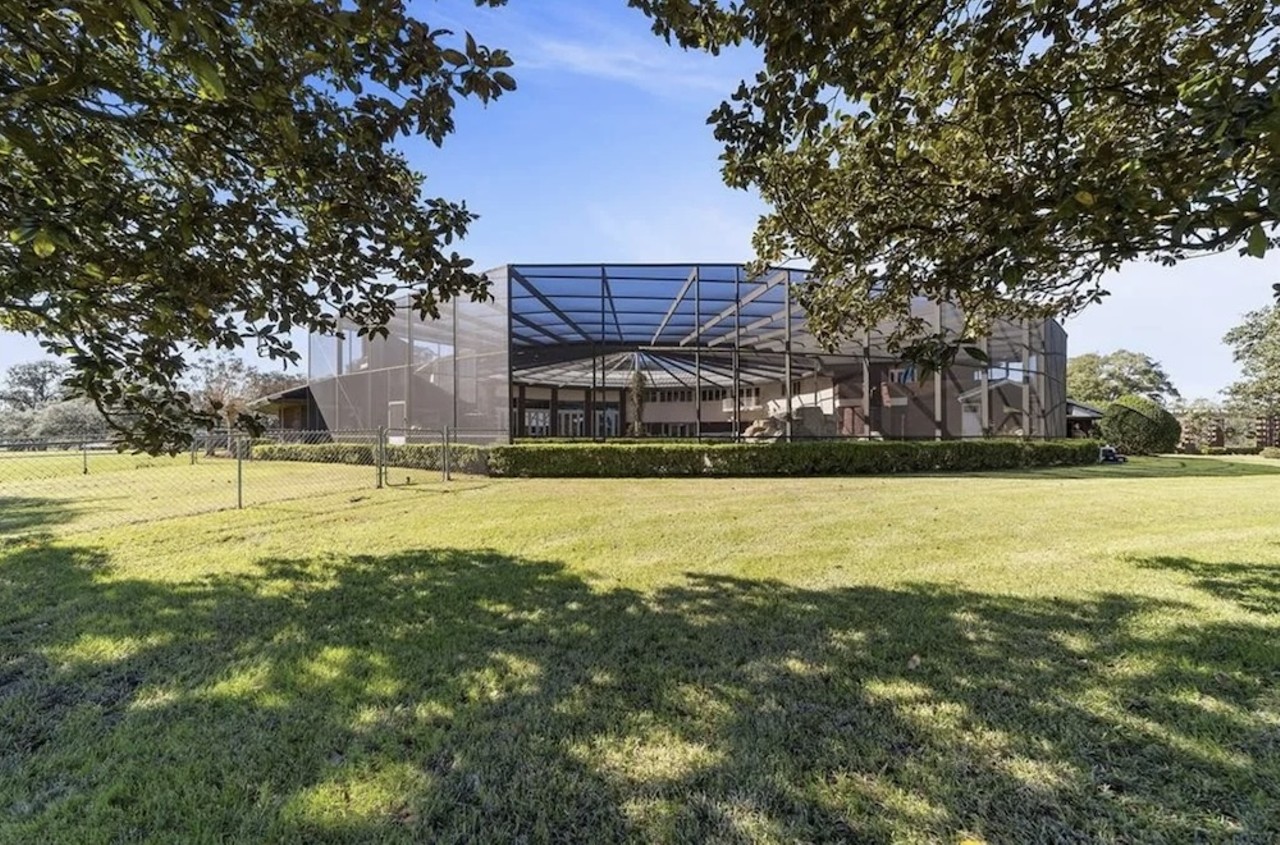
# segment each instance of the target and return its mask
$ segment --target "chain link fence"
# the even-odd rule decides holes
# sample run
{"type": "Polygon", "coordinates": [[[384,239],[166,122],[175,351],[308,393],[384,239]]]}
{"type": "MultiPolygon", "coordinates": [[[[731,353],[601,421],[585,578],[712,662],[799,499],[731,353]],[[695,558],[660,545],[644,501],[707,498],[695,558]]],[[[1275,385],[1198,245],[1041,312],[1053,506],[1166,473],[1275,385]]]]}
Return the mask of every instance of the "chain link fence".
{"type": "Polygon", "coordinates": [[[439,484],[457,475],[479,474],[484,468],[462,455],[470,444],[491,446],[503,433],[376,429],[347,431],[275,431],[257,439],[235,432],[208,432],[195,436],[190,449],[180,454],[157,456],[121,453],[110,442],[87,440],[0,442],[0,538],[42,533],[81,531],[320,496],[349,496],[360,491],[439,484]]]}

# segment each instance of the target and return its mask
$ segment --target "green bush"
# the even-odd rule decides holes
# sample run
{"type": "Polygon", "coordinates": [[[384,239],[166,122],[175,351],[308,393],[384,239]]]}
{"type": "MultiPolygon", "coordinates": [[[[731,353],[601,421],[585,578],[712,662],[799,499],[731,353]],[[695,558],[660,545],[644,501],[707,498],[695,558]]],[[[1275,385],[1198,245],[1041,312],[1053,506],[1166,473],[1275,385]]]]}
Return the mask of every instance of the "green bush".
{"type": "Polygon", "coordinates": [[[780,476],[884,474],[945,471],[961,472],[1096,463],[1099,449],[1095,441],[961,440],[904,442],[856,441],[809,441],[763,444],[521,444],[491,448],[489,466],[493,475],[533,477],[575,477],[780,476]]]}
{"type": "Polygon", "coordinates": [[[1234,447],[1219,447],[1213,446],[1202,449],[1202,454],[1214,456],[1247,455],[1259,455],[1262,451],[1262,447],[1256,446],[1234,447]]]}
{"type": "Polygon", "coordinates": [[[1260,450],[1261,457],[1272,459],[1280,459],[1280,447],[1265,447],[1260,450]]]}
{"type": "MultiPolygon", "coordinates": [[[[520,445],[608,445],[690,445],[691,441],[688,437],[670,437],[648,436],[643,437],[627,436],[610,437],[606,440],[598,440],[587,437],[527,437],[515,438],[514,443],[520,445]]],[[[722,440],[713,439],[705,434],[701,445],[733,442],[726,434],[722,440]]]]}
{"type": "MultiPolygon", "coordinates": [[[[288,461],[374,465],[374,445],[368,444],[327,443],[323,444],[277,444],[255,445],[252,452],[253,460],[288,461]]],[[[386,465],[394,467],[433,470],[442,470],[443,445],[439,444],[407,444],[403,445],[386,445],[385,450],[386,465]]],[[[484,474],[488,471],[488,450],[484,447],[462,444],[451,444],[449,453],[452,469],[463,473],[484,474]]]]}
{"type": "MultiPolygon", "coordinates": [[[[1089,440],[1033,441],[996,439],[944,441],[804,441],[789,443],[560,443],[522,444],[487,447],[454,444],[450,450],[451,467],[459,472],[516,477],[563,477],[828,476],[925,472],[961,472],[1088,464],[1097,461],[1097,443],[1089,440]]],[[[256,444],[251,455],[256,460],[295,461],[372,465],[375,457],[372,444],[256,444]]],[[[437,444],[386,445],[385,457],[389,467],[441,470],[442,447],[437,444]]]]}
{"type": "Polygon", "coordinates": [[[1099,425],[1104,439],[1123,453],[1138,454],[1151,454],[1170,453],[1175,451],[1181,439],[1181,426],[1173,415],[1157,403],[1146,397],[1135,395],[1127,395],[1119,398],[1106,409],[1099,425]]]}
{"type": "Polygon", "coordinates": [[[527,477],[644,477],[701,475],[705,469],[707,452],[721,447],[686,442],[680,443],[638,444],[557,443],[496,446],[491,448],[489,462],[491,473],[495,475],[527,477]]]}
{"type": "Polygon", "coordinates": [[[294,444],[277,443],[252,446],[251,456],[253,460],[332,463],[367,465],[373,465],[374,461],[373,445],[369,444],[326,443],[322,444],[294,444]]]}
{"type": "MultiPolygon", "coordinates": [[[[385,446],[385,459],[388,466],[429,470],[442,470],[443,445],[438,444],[406,444],[385,446]]],[[[468,474],[488,474],[488,447],[456,443],[449,446],[450,466],[452,470],[468,474]]]]}

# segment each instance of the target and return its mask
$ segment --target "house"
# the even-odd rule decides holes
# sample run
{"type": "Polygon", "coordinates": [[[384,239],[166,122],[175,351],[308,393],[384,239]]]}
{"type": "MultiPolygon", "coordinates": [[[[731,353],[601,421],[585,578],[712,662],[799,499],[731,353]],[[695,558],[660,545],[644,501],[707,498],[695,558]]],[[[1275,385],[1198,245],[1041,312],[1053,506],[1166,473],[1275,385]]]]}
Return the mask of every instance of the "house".
{"type": "Polygon", "coordinates": [[[1093,406],[1068,398],[1066,406],[1067,428],[1069,437],[1087,437],[1096,435],[1096,428],[1103,415],[1103,411],[1093,406]]]}

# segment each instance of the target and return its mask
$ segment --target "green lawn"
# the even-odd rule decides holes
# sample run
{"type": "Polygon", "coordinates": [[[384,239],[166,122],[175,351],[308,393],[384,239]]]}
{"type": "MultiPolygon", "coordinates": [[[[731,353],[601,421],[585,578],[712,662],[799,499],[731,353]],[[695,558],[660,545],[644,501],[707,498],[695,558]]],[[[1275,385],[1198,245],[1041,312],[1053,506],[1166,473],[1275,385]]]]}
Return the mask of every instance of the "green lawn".
{"type": "MultiPolygon", "coordinates": [[[[284,500],[330,494],[365,495],[375,484],[375,469],[371,466],[245,461],[241,468],[233,458],[200,456],[194,465],[188,455],[161,457],[92,451],[87,455],[88,473],[84,472],[84,454],[72,450],[31,453],[0,453],[0,537],[34,531],[65,533],[194,514],[284,500]],[[242,473],[241,493],[237,493],[237,472],[242,473]]],[[[395,484],[432,482],[440,478],[440,472],[396,469],[389,471],[389,480],[395,484]]]]}
{"type": "MultiPolygon", "coordinates": [[[[770,480],[474,481],[359,490],[101,530],[75,530],[75,499],[27,495],[25,528],[37,533],[0,546],[0,842],[892,842],[1194,842],[1277,842],[1280,825],[1280,461],[1169,457],[1122,466],[971,476],[770,480]]],[[[166,469],[121,473],[142,488],[166,469]]]]}

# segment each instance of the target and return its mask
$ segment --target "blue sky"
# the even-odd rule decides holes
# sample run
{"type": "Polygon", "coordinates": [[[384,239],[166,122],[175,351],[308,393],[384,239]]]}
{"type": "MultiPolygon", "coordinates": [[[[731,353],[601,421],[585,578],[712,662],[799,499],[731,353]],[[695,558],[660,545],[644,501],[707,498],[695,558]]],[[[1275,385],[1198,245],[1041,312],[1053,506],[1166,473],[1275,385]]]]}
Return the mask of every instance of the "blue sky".
{"type": "MultiPolygon", "coordinates": [[[[619,0],[512,0],[508,8],[476,9],[470,0],[419,0],[414,11],[431,25],[472,31],[482,43],[510,49],[520,89],[486,108],[467,103],[457,114],[458,129],[441,150],[418,138],[401,144],[416,167],[428,175],[427,193],[465,200],[480,216],[463,248],[482,268],[510,262],[742,261],[751,257],[750,237],[763,205],[749,193],[730,191],[720,182],[717,145],[705,116],[755,68],[754,56],[745,50],[715,58],[671,49],[649,32],[646,20],[619,0]]],[[[1072,354],[1130,348],[1160,359],[1186,397],[1213,396],[1237,375],[1221,337],[1246,311],[1268,305],[1271,283],[1280,282],[1280,255],[1260,261],[1229,254],[1193,260],[1170,269],[1147,263],[1129,265],[1107,282],[1114,296],[1067,322],[1072,354]]],[[[33,341],[0,334],[0,367],[40,355],[33,341]]]]}

